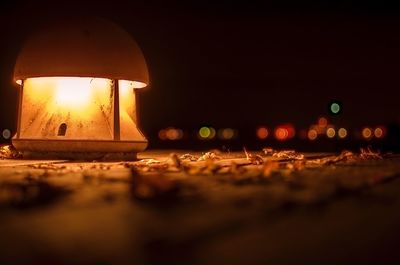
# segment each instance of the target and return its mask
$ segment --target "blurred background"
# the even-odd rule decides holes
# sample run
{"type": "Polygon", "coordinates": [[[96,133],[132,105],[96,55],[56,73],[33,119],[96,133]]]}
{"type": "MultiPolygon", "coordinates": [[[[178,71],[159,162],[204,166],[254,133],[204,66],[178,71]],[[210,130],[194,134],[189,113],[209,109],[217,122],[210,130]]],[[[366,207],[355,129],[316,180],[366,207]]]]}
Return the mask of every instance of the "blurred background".
{"type": "Polygon", "coordinates": [[[168,148],[237,150],[245,147],[255,149],[270,146],[277,148],[292,148],[304,151],[337,151],[367,146],[386,151],[400,151],[400,106],[399,102],[400,36],[400,7],[393,4],[362,1],[301,1],[301,4],[290,1],[264,1],[260,3],[249,1],[167,1],[72,1],[17,1],[6,0],[0,2],[0,143],[9,143],[16,129],[18,92],[12,81],[14,63],[24,40],[37,28],[61,17],[84,15],[104,17],[120,25],[134,37],[144,52],[150,71],[151,87],[139,91],[139,107],[140,126],[150,142],[150,148],[168,148]]]}

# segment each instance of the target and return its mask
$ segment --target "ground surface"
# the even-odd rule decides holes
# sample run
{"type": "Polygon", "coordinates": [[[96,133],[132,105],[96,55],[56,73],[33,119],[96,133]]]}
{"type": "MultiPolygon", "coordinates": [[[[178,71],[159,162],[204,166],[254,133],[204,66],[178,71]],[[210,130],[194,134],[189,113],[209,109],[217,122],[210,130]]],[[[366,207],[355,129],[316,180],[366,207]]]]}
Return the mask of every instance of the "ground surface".
{"type": "Polygon", "coordinates": [[[283,153],[268,151],[257,153],[211,153],[205,154],[182,152],[147,152],[140,154],[138,162],[92,162],[0,160],[0,264],[374,264],[397,264],[400,254],[397,249],[400,243],[400,156],[389,155],[382,158],[372,153],[358,154],[344,153],[340,155],[283,153]]]}

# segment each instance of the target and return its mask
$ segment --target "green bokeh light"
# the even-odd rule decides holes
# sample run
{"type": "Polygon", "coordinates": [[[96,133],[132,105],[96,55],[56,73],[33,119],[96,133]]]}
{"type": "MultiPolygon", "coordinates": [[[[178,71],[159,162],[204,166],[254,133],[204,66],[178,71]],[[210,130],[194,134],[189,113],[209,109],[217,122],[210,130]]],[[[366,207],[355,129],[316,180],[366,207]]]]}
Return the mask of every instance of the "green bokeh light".
{"type": "Polygon", "coordinates": [[[202,138],[206,138],[210,137],[211,133],[211,132],[210,128],[206,127],[201,127],[199,131],[199,136],[202,138]]]}
{"type": "Polygon", "coordinates": [[[332,103],[330,107],[330,109],[333,114],[337,114],[339,113],[341,108],[339,104],[337,103],[332,103]]]}

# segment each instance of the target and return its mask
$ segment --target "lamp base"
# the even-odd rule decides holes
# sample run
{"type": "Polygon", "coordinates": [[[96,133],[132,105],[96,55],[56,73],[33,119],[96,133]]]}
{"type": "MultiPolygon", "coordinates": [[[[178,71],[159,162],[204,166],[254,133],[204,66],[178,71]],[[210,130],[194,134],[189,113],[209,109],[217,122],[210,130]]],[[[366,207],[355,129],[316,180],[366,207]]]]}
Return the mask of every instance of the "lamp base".
{"type": "Polygon", "coordinates": [[[69,140],[47,139],[19,139],[13,138],[12,142],[15,148],[22,153],[24,158],[38,158],[47,159],[52,158],[82,160],[129,160],[136,159],[136,155],[137,153],[145,150],[148,144],[148,141],[123,141],[101,140],[69,140]]]}
{"type": "Polygon", "coordinates": [[[91,161],[95,160],[100,161],[132,161],[137,160],[137,152],[115,152],[111,153],[93,152],[48,152],[26,151],[22,151],[22,155],[23,159],[59,159],[74,160],[91,161]]]}

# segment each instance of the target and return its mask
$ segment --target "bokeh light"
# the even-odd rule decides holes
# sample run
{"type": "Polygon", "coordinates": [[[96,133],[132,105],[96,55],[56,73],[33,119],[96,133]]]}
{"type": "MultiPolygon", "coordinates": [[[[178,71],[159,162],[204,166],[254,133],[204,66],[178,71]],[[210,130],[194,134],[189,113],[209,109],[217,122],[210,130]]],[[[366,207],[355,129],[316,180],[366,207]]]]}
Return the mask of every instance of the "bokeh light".
{"type": "Polygon", "coordinates": [[[211,131],[209,127],[201,127],[199,130],[198,134],[200,138],[205,139],[206,139],[211,135],[211,131]]]}
{"type": "Polygon", "coordinates": [[[332,128],[328,128],[326,132],[326,134],[328,138],[332,138],[335,137],[336,133],[335,129],[331,127],[332,128]]]}
{"type": "Polygon", "coordinates": [[[314,129],[310,129],[308,132],[308,139],[311,140],[316,140],[318,136],[318,132],[314,129]]]}
{"type": "Polygon", "coordinates": [[[160,140],[169,140],[173,141],[182,139],[183,137],[183,131],[180,129],[179,129],[172,127],[167,127],[169,128],[162,129],[159,131],[158,136],[160,140]]]}
{"type": "Polygon", "coordinates": [[[231,128],[223,128],[218,130],[218,138],[222,139],[223,140],[230,140],[235,138],[237,134],[236,130],[235,130],[231,128]]]}
{"type": "Polygon", "coordinates": [[[380,127],[376,127],[378,128],[375,128],[374,133],[375,137],[378,138],[383,138],[384,136],[384,129],[380,127]]]}
{"type": "Polygon", "coordinates": [[[288,138],[290,139],[294,137],[295,135],[295,129],[293,125],[291,124],[286,124],[282,126],[288,131],[288,138]]]}
{"type": "Polygon", "coordinates": [[[280,141],[285,141],[290,139],[294,137],[295,135],[295,129],[293,125],[289,123],[285,124],[283,124],[276,127],[274,133],[275,138],[280,141]]]}
{"type": "Polygon", "coordinates": [[[162,140],[167,140],[166,131],[165,129],[161,129],[158,134],[159,139],[162,140]]]}
{"type": "Polygon", "coordinates": [[[208,138],[210,139],[214,139],[216,135],[216,131],[213,127],[209,127],[210,131],[210,134],[208,138]]]}
{"type": "Polygon", "coordinates": [[[333,114],[337,115],[338,114],[342,111],[342,107],[340,102],[335,101],[331,103],[329,109],[330,113],[333,114]]]}
{"type": "Polygon", "coordinates": [[[371,128],[365,127],[364,129],[363,127],[362,134],[363,138],[368,140],[372,138],[373,135],[372,132],[371,128]]]}
{"type": "Polygon", "coordinates": [[[341,128],[338,130],[338,134],[339,138],[343,138],[342,139],[347,137],[347,130],[345,128],[341,128]]]}
{"type": "Polygon", "coordinates": [[[293,125],[288,123],[289,124],[283,124],[276,127],[274,133],[275,138],[279,141],[285,141],[294,137],[295,135],[295,129],[293,125]]]}
{"type": "Polygon", "coordinates": [[[274,135],[275,133],[275,138],[280,141],[284,141],[288,139],[289,135],[289,133],[287,129],[283,127],[277,127],[275,130],[274,135]]]}
{"type": "Polygon", "coordinates": [[[259,127],[256,132],[257,137],[262,140],[267,138],[269,134],[268,129],[265,127],[259,127]]]}
{"type": "Polygon", "coordinates": [[[211,139],[215,138],[216,134],[216,133],[215,129],[211,127],[204,126],[199,129],[198,134],[199,138],[204,140],[207,139],[211,139]]]}
{"type": "Polygon", "coordinates": [[[4,129],[2,132],[2,137],[5,139],[9,139],[11,136],[11,131],[8,129],[4,129]]]}
{"type": "Polygon", "coordinates": [[[318,126],[322,127],[326,127],[328,123],[328,120],[324,117],[320,117],[318,120],[318,126]]]}
{"type": "Polygon", "coordinates": [[[182,139],[183,135],[183,133],[181,129],[178,129],[171,127],[167,129],[166,135],[169,140],[178,140],[182,139]]]}

